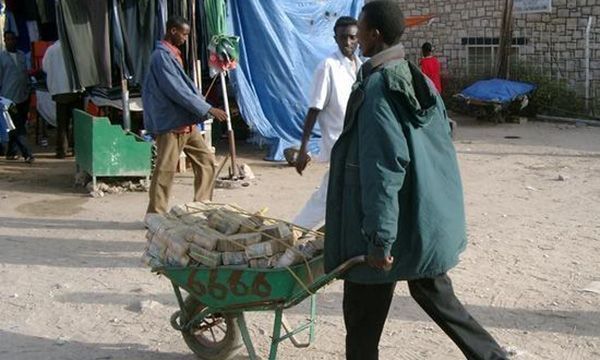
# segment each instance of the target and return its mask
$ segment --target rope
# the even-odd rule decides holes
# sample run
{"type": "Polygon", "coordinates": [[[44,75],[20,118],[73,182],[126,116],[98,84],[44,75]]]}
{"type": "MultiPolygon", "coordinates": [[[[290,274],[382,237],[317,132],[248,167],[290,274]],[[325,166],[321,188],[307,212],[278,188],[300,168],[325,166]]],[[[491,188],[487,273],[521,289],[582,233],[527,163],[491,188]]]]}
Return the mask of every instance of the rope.
{"type": "Polygon", "coordinates": [[[212,81],[208,89],[204,95],[205,98],[209,95],[213,87],[213,86],[218,78],[218,76],[214,76],[212,81]]]}
{"type": "MultiPolygon", "coordinates": [[[[312,234],[316,237],[325,235],[321,232],[301,227],[286,221],[269,217],[262,215],[266,212],[266,208],[256,213],[251,213],[236,205],[230,204],[210,203],[210,209],[202,209],[192,206],[186,205],[186,209],[195,209],[196,211],[175,217],[180,218],[184,216],[188,216],[194,214],[220,211],[231,214],[240,214],[248,216],[249,218],[254,217],[268,222],[272,225],[282,223],[290,227],[293,235],[293,231],[298,229],[305,234],[312,234]],[[233,210],[227,208],[232,208],[233,210]]],[[[287,243],[282,239],[273,236],[241,222],[240,227],[243,230],[249,230],[255,233],[259,233],[263,236],[284,245],[285,249],[289,249],[301,257],[307,271],[308,279],[311,283],[314,282],[314,276],[308,258],[301,252],[293,246],[287,243]]],[[[305,282],[292,270],[290,266],[282,267],[287,270],[297,282],[307,293],[312,294],[305,282]]],[[[225,238],[226,240],[243,249],[246,250],[247,246],[235,240],[225,238]]],[[[266,254],[256,258],[270,259],[266,254]]]]}

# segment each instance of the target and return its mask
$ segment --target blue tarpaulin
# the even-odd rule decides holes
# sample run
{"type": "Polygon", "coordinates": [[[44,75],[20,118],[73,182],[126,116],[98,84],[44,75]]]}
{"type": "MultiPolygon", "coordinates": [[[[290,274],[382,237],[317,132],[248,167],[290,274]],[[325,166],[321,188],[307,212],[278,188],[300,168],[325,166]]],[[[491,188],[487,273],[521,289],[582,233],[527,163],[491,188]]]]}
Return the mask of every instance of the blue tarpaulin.
{"type": "MultiPolygon", "coordinates": [[[[312,0],[229,0],[229,15],[234,35],[241,37],[239,67],[231,73],[239,107],[243,117],[252,129],[265,139],[269,145],[267,160],[283,161],[283,150],[290,146],[299,145],[302,134],[303,119],[308,109],[308,94],[313,73],[318,63],[337,49],[334,39],[333,27],[339,16],[352,16],[357,17],[363,4],[364,0],[338,0],[334,1],[312,0]]],[[[313,140],[310,147],[311,152],[318,152],[317,142],[313,140]]]]}
{"type": "Polygon", "coordinates": [[[463,90],[459,95],[467,99],[487,102],[506,103],[511,102],[520,96],[529,94],[537,87],[530,83],[513,81],[501,79],[490,79],[478,81],[463,90]]]}

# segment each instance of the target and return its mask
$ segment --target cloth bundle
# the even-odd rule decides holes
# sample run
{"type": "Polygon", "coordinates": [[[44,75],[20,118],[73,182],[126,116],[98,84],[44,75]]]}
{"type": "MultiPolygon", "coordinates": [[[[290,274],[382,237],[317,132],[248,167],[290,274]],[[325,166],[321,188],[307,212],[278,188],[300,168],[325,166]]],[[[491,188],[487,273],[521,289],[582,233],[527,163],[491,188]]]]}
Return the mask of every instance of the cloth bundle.
{"type": "Polygon", "coordinates": [[[0,96],[0,143],[8,142],[8,132],[15,129],[10,113],[11,108],[15,104],[10,100],[0,96]]]}

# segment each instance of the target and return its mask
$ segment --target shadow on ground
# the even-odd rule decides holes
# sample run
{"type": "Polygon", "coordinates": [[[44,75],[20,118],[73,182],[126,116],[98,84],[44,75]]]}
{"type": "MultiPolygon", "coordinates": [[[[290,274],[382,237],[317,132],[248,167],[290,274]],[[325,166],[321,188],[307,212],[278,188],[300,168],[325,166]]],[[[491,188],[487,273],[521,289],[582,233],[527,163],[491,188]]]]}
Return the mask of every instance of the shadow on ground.
{"type": "MultiPolygon", "coordinates": [[[[600,312],[584,311],[561,311],[497,307],[466,304],[466,309],[485,327],[512,329],[533,332],[564,333],[572,335],[596,337],[600,336],[600,312]]],[[[109,293],[76,292],[66,294],[59,298],[61,302],[84,304],[100,304],[104,305],[113,304],[125,306],[130,305],[133,297],[129,294],[109,293]]],[[[405,296],[395,296],[388,319],[412,322],[430,322],[434,325],[433,321],[419,307],[412,298],[405,296]]],[[[342,300],[342,293],[328,292],[319,296],[317,316],[342,316],[341,304],[342,300]]],[[[139,295],[141,299],[150,299],[169,306],[177,306],[174,294],[163,294],[139,295]]],[[[292,315],[309,315],[308,301],[283,312],[292,315]]]]}

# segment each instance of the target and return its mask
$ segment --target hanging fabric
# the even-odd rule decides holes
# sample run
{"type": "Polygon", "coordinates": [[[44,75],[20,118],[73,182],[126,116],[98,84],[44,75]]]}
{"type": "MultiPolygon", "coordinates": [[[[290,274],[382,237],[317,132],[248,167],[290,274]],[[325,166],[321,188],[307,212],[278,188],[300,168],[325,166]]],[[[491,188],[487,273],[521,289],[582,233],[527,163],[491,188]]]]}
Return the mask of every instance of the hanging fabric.
{"type": "Polygon", "coordinates": [[[72,88],[76,89],[98,85],[112,87],[110,52],[110,39],[108,9],[108,2],[95,0],[58,0],[59,35],[64,53],[65,60],[72,73],[72,88]]]}
{"type": "Polygon", "coordinates": [[[118,1],[113,0],[111,5],[110,16],[111,37],[112,59],[113,67],[117,67],[119,69],[121,77],[130,78],[133,76],[133,66],[131,60],[131,54],[129,53],[123,33],[123,24],[122,26],[123,19],[122,12],[118,1]]]}
{"type": "Polygon", "coordinates": [[[234,69],[237,65],[239,54],[239,37],[235,36],[226,35],[226,4],[224,0],[205,0],[204,2],[208,33],[210,40],[208,48],[210,53],[209,58],[209,65],[214,74],[223,71],[234,69]]]}
{"type": "Polygon", "coordinates": [[[123,34],[127,38],[126,45],[131,57],[133,68],[133,82],[137,84],[143,83],[144,76],[149,65],[150,57],[157,39],[155,32],[156,28],[155,24],[156,18],[156,0],[125,0],[121,2],[121,6],[123,13],[123,34]]]}
{"type": "Polygon", "coordinates": [[[161,39],[164,38],[166,31],[165,26],[166,28],[166,24],[168,17],[168,9],[167,0],[157,0],[156,15],[157,17],[156,28],[155,30],[157,39],[161,39]]]}
{"type": "MultiPolygon", "coordinates": [[[[229,3],[234,34],[241,37],[239,66],[232,73],[237,100],[243,117],[253,131],[259,134],[270,146],[266,160],[284,160],[283,149],[300,144],[305,115],[308,109],[308,94],[314,71],[320,61],[336,50],[333,29],[336,20],[342,16],[352,16],[357,17],[363,4],[363,0],[310,1],[284,0],[230,0],[229,3]]],[[[319,151],[316,137],[309,145],[312,152],[319,151]]]]}
{"type": "MultiPolygon", "coordinates": [[[[3,34],[5,30],[6,14],[6,6],[4,0],[0,0],[0,30],[2,30],[3,34]]],[[[5,49],[4,42],[4,38],[3,35],[0,41],[0,51],[2,51],[5,49]]]]}
{"type": "MultiPolygon", "coordinates": [[[[196,9],[197,13],[196,18],[196,33],[198,41],[198,51],[200,60],[202,65],[203,75],[208,69],[208,45],[210,41],[206,19],[205,4],[205,0],[198,0],[196,9]]],[[[205,74],[208,75],[208,72],[205,74]]]]}

